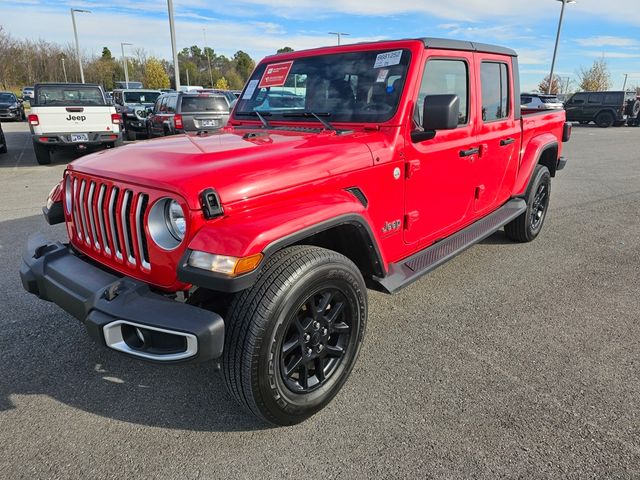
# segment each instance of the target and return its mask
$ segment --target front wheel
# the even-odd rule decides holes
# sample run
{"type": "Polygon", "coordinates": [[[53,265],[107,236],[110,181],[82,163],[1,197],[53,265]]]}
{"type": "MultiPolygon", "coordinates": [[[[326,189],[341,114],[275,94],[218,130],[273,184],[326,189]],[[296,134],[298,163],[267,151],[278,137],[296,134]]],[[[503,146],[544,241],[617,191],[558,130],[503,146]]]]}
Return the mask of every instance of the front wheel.
{"type": "Polygon", "coordinates": [[[129,141],[135,141],[137,137],[136,134],[136,132],[129,129],[127,129],[125,130],[126,140],[129,141]]]}
{"type": "Polygon", "coordinates": [[[535,239],[541,231],[549,205],[551,186],[551,179],[549,171],[547,167],[542,165],[537,165],[535,169],[525,197],[527,208],[525,212],[504,227],[506,235],[512,240],[518,242],[529,242],[535,239]]]}
{"type": "Polygon", "coordinates": [[[365,283],[358,269],[349,259],[333,251],[311,246],[294,246],[276,253],[264,265],[255,284],[235,297],[229,310],[223,360],[224,378],[229,391],[238,401],[258,417],[276,425],[292,425],[302,421],[319,411],[331,401],[346,381],[355,363],[364,336],[367,314],[367,300],[365,283]]]}

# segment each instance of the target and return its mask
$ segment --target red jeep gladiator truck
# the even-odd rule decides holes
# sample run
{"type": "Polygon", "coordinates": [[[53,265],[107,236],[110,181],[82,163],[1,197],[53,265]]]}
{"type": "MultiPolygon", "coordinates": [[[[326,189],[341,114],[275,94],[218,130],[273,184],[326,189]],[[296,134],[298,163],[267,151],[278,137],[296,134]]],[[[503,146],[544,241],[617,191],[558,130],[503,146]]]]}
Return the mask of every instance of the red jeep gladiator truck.
{"type": "Polygon", "coordinates": [[[48,243],[40,237],[29,238],[20,273],[25,290],[53,302],[83,322],[89,334],[101,344],[133,357],[169,364],[220,359],[225,382],[234,398],[257,416],[276,425],[296,424],[323,408],[338,393],[352,369],[364,337],[367,314],[367,287],[393,293],[501,228],[516,242],[530,242],[540,233],[549,206],[551,178],[566,165],[561,146],[571,136],[564,111],[544,111],[528,115],[521,114],[517,54],[511,49],[469,42],[426,38],[329,47],[268,57],[258,65],[245,87],[225,129],[147,141],[90,155],[71,163],[42,210],[49,224],[65,222],[69,243],[48,243]]]}

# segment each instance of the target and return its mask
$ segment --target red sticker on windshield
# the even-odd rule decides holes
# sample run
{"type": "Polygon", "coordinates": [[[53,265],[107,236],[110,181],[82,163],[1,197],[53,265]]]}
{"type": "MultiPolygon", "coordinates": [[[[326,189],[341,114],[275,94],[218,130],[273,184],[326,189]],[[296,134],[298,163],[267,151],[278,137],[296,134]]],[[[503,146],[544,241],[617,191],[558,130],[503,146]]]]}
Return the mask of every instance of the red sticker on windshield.
{"type": "Polygon", "coordinates": [[[285,83],[293,64],[293,60],[288,62],[276,63],[268,65],[267,66],[258,87],[260,88],[267,87],[273,87],[284,86],[285,83]]]}

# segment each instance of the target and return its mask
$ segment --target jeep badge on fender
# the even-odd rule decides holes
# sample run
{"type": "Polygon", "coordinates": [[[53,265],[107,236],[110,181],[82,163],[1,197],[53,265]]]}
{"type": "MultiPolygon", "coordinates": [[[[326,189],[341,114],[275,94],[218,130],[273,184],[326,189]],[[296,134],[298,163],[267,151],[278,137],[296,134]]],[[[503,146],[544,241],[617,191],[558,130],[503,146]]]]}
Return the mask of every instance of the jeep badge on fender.
{"type": "MultiPolygon", "coordinates": [[[[256,67],[224,128],[144,142],[80,158],[68,166],[60,183],[53,188],[44,211],[50,224],[65,222],[69,244],[50,243],[37,235],[29,239],[20,273],[25,290],[55,303],[83,322],[89,335],[100,344],[128,356],[160,364],[193,363],[219,359],[228,391],[243,407],[265,421],[279,426],[299,423],[322,409],[336,396],[351,374],[363,341],[368,314],[367,286],[392,294],[502,227],[514,242],[530,242],[540,234],[549,209],[551,180],[566,164],[561,150],[571,134],[563,110],[523,115],[520,107],[518,58],[512,49],[472,42],[427,38],[325,47],[267,57],[256,67]],[[305,87],[292,88],[303,77],[305,87]]],[[[422,348],[408,340],[405,348],[422,348]]],[[[523,248],[523,260],[532,256],[523,248]]]]}

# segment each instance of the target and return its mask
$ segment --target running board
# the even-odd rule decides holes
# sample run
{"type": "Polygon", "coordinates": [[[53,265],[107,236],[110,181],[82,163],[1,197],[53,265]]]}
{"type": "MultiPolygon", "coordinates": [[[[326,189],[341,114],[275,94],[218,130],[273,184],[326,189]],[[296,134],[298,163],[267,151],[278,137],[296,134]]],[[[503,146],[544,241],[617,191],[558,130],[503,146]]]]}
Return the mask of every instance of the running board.
{"type": "Polygon", "coordinates": [[[376,279],[377,283],[388,293],[394,293],[417,280],[422,276],[436,268],[473,245],[483,240],[526,211],[527,206],[525,200],[517,198],[511,200],[494,212],[460,231],[399,262],[390,265],[388,275],[383,278],[376,279]]]}

